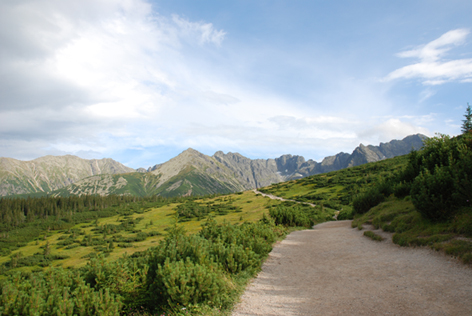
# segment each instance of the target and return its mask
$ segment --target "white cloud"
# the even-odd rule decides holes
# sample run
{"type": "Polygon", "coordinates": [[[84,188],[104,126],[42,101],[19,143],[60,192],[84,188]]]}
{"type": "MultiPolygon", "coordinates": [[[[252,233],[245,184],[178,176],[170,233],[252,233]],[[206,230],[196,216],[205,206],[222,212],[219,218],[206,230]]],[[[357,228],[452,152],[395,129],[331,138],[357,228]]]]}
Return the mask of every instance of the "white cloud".
{"type": "MultiPolygon", "coordinates": [[[[194,147],[199,150],[213,150],[238,151],[258,157],[274,157],[287,153],[304,155],[307,159],[351,150],[364,138],[370,143],[389,141],[391,136],[399,137],[410,131],[421,131],[420,124],[409,118],[398,117],[398,106],[385,97],[386,88],[377,82],[335,70],[343,68],[328,62],[302,59],[287,47],[247,44],[245,35],[236,40],[218,27],[207,21],[191,21],[178,15],[162,16],[145,0],[91,0],[75,1],[53,0],[0,1],[0,96],[0,155],[28,159],[47,154],[77,154],[115,157],[126,151],[158,152],[165,148],[194,147]],[[306,70],[317,80],[299,78],[306,70]],[[387,126],[378,126],[379,119],[372,116],[381,116],[387,126]],[[279,85],[273,86],[275,76],[279,85]],[[386,113],[393,116],[386,119],[386,113]]],[[[427,49],[412,50],[403,54],[446,67],[453,67],[443,60],[445,52],[466,37],[458,33],[432,43],[427,49]]],[[[434,93],[426,89],[420,98],[426,100],[434,93]]],[[[449,80],[435,75],[423,80],[449,80]]]]}
{"type": "Polygon", "coordinates": [[[420,62],[400,68],[387,75],[384,80],[419,78],[426,85],[439,85],[447,82],[454,81],[469,82],[472,78],[472,59],[465,59],[445,60],[445,55],[455,46],[463,44],[470,31],[466,29],[456,29],[446,33],[437,39],[417,48],[399,53],[398,56],[402,58],[418,58],[420,62]]]}
{"type": "Polygon", "coordinates": [[[403,121],[398,118],[391,118],[383,122],[370,128],[362,130],[358,134],[359,138],[364,139],[367,144],[372,144],[378,142],[383,142],[388,141],[394,139],[402,139],[409,135],[420,133],[429,136],[431,135],[430,131],[426,128],[417,125],[410,122],[403,121]]]}
{"type": "Polygon", "coordinates": [[[182,33],[188,35],[192,36],[196,36],[201,44],[210,43],[220,45],[224,38],[227,33],[222,30],[217,30],[214,28],[212,23],[196,22],[191,22],[178,16],[179,15],[173,15],[172,20],[179,26],[182,33]]]}
{"type": "MultiPolygon", "coordinates": [[[[141,130],[135,126],[146,127],[146,132],[159,129],[156,125],[166,125],[170,116],[178,116],[180,110],[176,108],[176,102],[190,95],[198,94],[202,87],[197,74],[202,76],[188,57],[200,49],[207,50],[222,44],[226,32],[217,29],[210,23],[189,21],[176,15],[169,19],[153,12],[150,4],[141,0],[130,1],[86,0],[80,2],[53,0],[18,1],[0,2],[0,71],[3,75],[0,81],[0,132],[2,155],[11,155],[16,151],[14,139],[28,139],[42,145],[31,146],[39,154],[43,154],[47,148],[56,152],[113,151],[139,142],[141,130]],[[121,137],[121,142],[103,145],[113,137],[121,137]],[[193,49],[182,50],[183,42],[193,49]],[[80,138],[80,147],[72,140],[80,138]]],[[[225,103],[235,103],[237,99],[223,93],[214,93],[205,86],[206,98],[225,103]]]]}

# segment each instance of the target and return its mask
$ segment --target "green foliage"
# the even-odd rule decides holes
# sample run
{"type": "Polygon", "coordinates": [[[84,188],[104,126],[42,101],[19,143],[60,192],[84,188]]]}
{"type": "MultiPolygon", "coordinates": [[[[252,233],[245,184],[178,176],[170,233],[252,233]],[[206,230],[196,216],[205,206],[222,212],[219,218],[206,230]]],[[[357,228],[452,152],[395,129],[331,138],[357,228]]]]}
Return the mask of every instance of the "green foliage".
{"type": "Polygon", "coordinates": [[[190,200],[185,203],[182,203],[176,206],[176,214],[181,222],[184,221],[196,219],[199,220],[206,218],[208,214],[213,213],[217,215],[225,215],[231,212],[240,212],[241,208],[233,205],[233,200],[229,199],[231,200],[225,202],[219,203],[207,203],[192,201],[190,200]]]}
{"type": "Polygon", "coordinates": [[[147,260],[147,256],[135,257],[125,256],[115,261],[109,261],[102,255],[90,260],[86,266],[80,269],[83,278],[88,285],[97,291],[106,290],[118,297],[121,297],[125,305],[129,308],[135,308],[144,305],[146,300],[144,286],[148,269],[147,260]]]}
{"type": "Polygon", "coordinates": [[[461,130],[464,134],[466,133],[470,133],[472,130],[472,110],[469,104],[467,102],[467,107],[466,112],[465,116],[464,114],[465,120],[461,121],[463,122],[461,129],[461,130]]]}
{"type": "Polygon", "coordinates": [[[453,139],[443,134],[425,141],[425,148],[420,152],[410,155],[410,159],[408,167],[399,179],[404,181],[404,186],[411,185],[411,197],[415,206],[424,217],[434,221],[442,221],[451,219],[454,215],[456,210],[464,206],[469,206],[472,199],[472,137],[469,133],[453,139]]]}
{"type": "Polygon", "coordinates": [[[260,266],[262,261],[272,249],[272,244],[276,239],[273,225],[264,222],[254,223],[246,223],[238,226],[225,223],[218,225],[213,219],[209,218],[198,235],[187,236],[181,227],[175,224],[164,241],[150,252],[149,267],[147,279],[149,306],[156,307],[165,305],[174,306],[186,306],[190,304],[201,304],[221,306],[228,304],[228,294],[233,286],[230,276],[249,271],[253,274],[260,266]]]}
{"type": "Polygon", "coordinates": [[[399,181],[393,185],[393,192],[395,196],[399,198],[403,198],[409,195],[410,195],[411,187],[411,183],[409,182],[403,181],[399,181]]]}
{"type": "Polygon", "coordinates": [[[353,207],[355,214],[363,214],[369,211],[373,207],[384,201],[385,197],[380,191],[377,187],[373,187],[362,193],[357,196],[353,201],[353,207]]]}
{"type": "Polygon", "coordinates": [[[214,305],[221,306],[224,302],[225,294],[228,288],[223,273],[216,266],[208,265],[202,265],[195,263],[189,258],[185,260],[173,261],[168,257],[163,264],[158,264],[152,282],[149,286],[149,299],[155,303],[159,302],[161,306],[167,304],[171,306],[185,306],[192,304],[204,303],[208,305],[214,305]]]}
{"type": "Polygon", "coordinates": [[[42,273],[36,273],[25,276],[18,273],[2,283],[0,299],[0,315],[84,315],[120,315],[121,304],[117,297],[110,293],[109,289],[95,291],[86,284],[79,274],[59,268],[51,268],[42,273]]]}
{"type": "Polygon", "coordinates": [[[339,213],[337,217],[337,220],[348,220],[353,219],[354,214],[351,208],[345,207],[339,213]]]}
{"type": "Polygon", "coordinates": [[[455,209],[453,198],[454,188],[454,179],[448,167],[441,167],[436,166],[434,174],[432,174],[426,169],[416,177],[411,189],[412,202],[422,215],[429,219],[437,221],[446,220],[453,216],[455,209]]]}
{"type": "Polygon", "coordinates": [[[380,204],[361,216],[356,218],[352,223],[352,228],[361,226],[365,223],[371,223],[376,229],[381,228],[385,231],[394,233],[393,238],[393,242],[401,246],[428,246],[434,249],[443,251],[456,257],[461,259],[466,263],[470,263],[472,258],[472,242],[462,237],[472,237],[472,207],[465,207],[456,211],[456,215],[448,221],[444,222],[432,221],[424,217],[416,209],[411,201],[397,199],[392,197],[380,204]]]}
{"type": "MultiPolygon", "coordinates": [[[[363,213],[379,203],[387,197],[396,192],[398,194],[401,192],[400,187],[394,187],[397,182],[398,174],[408,164],[409,156],[401,156],[393,158],[324,174],[316,175],[285,183],[276,184],[266,188],[259,189],[260,191],[298,201],[314,203],[320,206],[334,210],[341,210],[337,219],[350,219],[356,212],[363,213]],[[353,210],[350,208],[356,204],[353,210]]],[[[323,218],[318,219],[312,218],[317,222],[327,220],[323,218]]]]}
{"type": "Polygon", "coordinates": [[[46,267],[50,265],[54,260],[62,260],[67,258],[70,256],[47,254],[43,254],[39,253],[31,256],[26,257],[22,257],[18,256],[19,252],[11,258],[10,262],[5,263],[4,266],[7,270],[11,268],[17,268],[27,266],[33,266],[46,267]]]}
{"type": "MultiPolygon", "coordinates": [[[[157,196],[147,197],[119,196],[115,195],[105,196],[100,196],[82,195],[84,196],[23,198],[0,198],[0,255],[7,255],[26,243],[34,240],[40,236],[46,231],[55,230],[67,230],[78,223],[82,223],[116,215],[130,215],[134,213],[144,212],[145,209],[161,207],[172,203],[183,202],[194,199],[195,197],[162,198],[157,196]]],[[[115,233],[123,230],[128,232],[135,223],[132,219],[127,219],[128,222],[124,222],[120,225],[111,225],[95,228],[102,233],[115,233]]],[[[95,245],[100,245],[99,241],[94,241],[95,245]]]]}
{"type": "Polygon", "coordinates": [[[371,231],[364,231],[363,235],[372,239],[373,240],[378,241],[382,241],[383,239],[382,237],[378,235],[371,231]]]}
{"type": "Polygon", "coordinates": [[[309,228],[314,225],[314,220],[310,219],[309,215],[302,211],[300,207],[294,206],[290,207],[278,206],[275,208],[271,208],[269,212],[270,216],[274,219],[277,225],[281,225],[294,227],[295,226],[300,226],[309,228]]]}

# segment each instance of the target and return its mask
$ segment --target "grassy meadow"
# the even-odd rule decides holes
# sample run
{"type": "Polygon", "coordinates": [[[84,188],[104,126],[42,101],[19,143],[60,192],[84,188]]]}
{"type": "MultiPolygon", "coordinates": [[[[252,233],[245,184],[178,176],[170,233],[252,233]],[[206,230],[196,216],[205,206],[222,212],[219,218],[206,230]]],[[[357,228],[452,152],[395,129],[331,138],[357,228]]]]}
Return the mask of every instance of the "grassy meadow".
{"type": "MultiPolygon", "coordinates": [[[[22,258],[32,256],[38,253],[44,253],[44,248],[49,244],[50,254],[63,256],[68,258],[52,261],[52,266],[72,267],[76,268],[85,265],[91,258],[103,252],[112,261],[126,254],[130,255],[136,252],[143,251],[155,245],[166,236],[168,228],[172,226],[176,220],[186,230],[187,234],[194,234],[199,231],[206,218],[193,218],[179,219],[176,215],[176,207],[181,203],[172,203],[158,208],[150,208],[128,215],[117,215],[77,224],[66,230],[51,230],[16,250],[9,255],[0,257],[0,265],[10,262],[15,257],[22,258]],[[114,248],[104,249],[106,243],[87,246],[83,241],[88,238],[102,240],[114,240],[114,248]],[[129,227],[116,233],[103,231],[105,227],[117,227],[124,222],[130,222],[129,227]],[[149,234],[144,240],[130,241],[140,233],[149,234]],[[67,241],[65,246],[63,241],[67,241]]],[[[203,205],[211,205],[216,208],[221,205],[230,204],[236,209],[224,215],[220,215],[214,211],[209,213],[218,223],[227,222],[233,224],[240,224],[244,222],[258,222],[264,213],[268,214],[267,208],[271,206],[280,205],[280,201],[270,199],[255,195],[251,190],[242,193],[213,197],[204,197],[193,202],[203,205]]],[[[27,266],[13,269],[9,272],[20,271],[39,271],[41,266],[27,266]]]]}

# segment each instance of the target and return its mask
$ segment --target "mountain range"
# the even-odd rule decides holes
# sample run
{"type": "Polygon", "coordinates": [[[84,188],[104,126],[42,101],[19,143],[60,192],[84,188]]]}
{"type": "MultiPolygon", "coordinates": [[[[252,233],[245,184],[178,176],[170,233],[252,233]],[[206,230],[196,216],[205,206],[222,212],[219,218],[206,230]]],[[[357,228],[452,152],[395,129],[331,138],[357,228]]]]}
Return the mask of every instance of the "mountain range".
{"type": "Polygon", "coordinates": [[[146,169],[142,168],[135,170],[109,158],[89,160],[70,155],[62,156],[46,156],[30,161],[22,161],[10,158],[0,158],[0,196],[23,194],[44,195],[48,194],[64,196],[86,194],[98,194],[102,195],[115,194],[178,196],[237,192],[266,186],[271,184],[337,170],[407,154],[413,149],[418,151],[423,145],[424,135],[418,134],[405,137],[403,140],[393,140],[387,143],[382,143],[378,146],[360,144],[351,154],[342,152],[325,158],[320,162],[305,159],[301,156],[284,155],[274,159],[249,159],[237,153],[224,153],[219,151],[210,157],[190,148],[166,162],[146,169]]]}

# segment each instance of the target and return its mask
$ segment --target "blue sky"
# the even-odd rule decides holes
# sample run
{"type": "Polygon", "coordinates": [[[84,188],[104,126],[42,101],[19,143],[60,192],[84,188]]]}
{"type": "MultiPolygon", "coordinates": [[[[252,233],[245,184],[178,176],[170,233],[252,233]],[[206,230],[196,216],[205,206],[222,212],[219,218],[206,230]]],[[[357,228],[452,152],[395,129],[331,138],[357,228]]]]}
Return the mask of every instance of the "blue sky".
{"type": "Polygon", "coordinates": [[[319,161],[324,157],[343,151],[350,152],[361,143],[375,145],[416,133],[457,135],[471,94],[472,82],[472,1],[199,1],[91,0],[75,1],[53,0],[0,1],[0,156],[28,160],[49,154],[56,155],[73,154],[85,158],[112,158],[134,168],[147,167],[164,162],[190,147],[210,156],[217,151],[238,152],[249,158],[274,158],[288,153],[319,161]]]}

